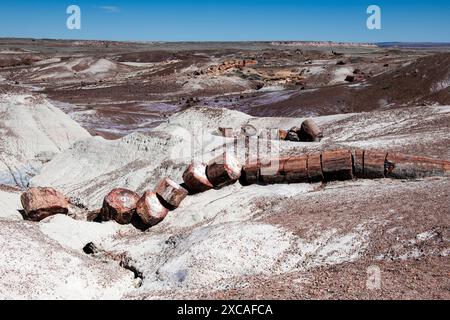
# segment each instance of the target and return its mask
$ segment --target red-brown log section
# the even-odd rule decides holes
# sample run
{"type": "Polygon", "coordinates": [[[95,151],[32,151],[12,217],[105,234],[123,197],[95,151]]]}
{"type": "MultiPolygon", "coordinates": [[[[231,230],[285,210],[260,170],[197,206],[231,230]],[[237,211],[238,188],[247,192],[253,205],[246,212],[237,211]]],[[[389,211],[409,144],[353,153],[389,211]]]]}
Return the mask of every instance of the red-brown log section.
{"type": "Polygon", "coordinates": [[[363,177],[367,179],[371,179],[384,178],[385,176],[385,165],[387,154],[387,152],[380,151],[374,150],[365,150],[364,155],[364,166],[363,173],[364,171],[363,177]]]}
{"type": "Polygon", "coordinates": [[[186,197],[188,195],[188,191],[184,188],[169,178],[165,178],[160,181],[156,187],[155,191],[158,196],[163,200],[163,204],[167,204],[170,208],[168,209],[177,208],[180,204],[186,197]]]}
{"type": "Polygon", "coordinates": [[[324,178],[322,170],[321,155],[320,153],[315,153],[313,154],[309,154],[308,157],[308,161],[307,165],[308,169],[308,181],[313,183],[314,182],[324,181],[323,180],[324,178]]]}
{"type": "Polygon", "coordinates": [[[152,192],[145,192],[144,194],[138,202],[136,208],[136,212],[142,222],[145,226],[150,227],[155,225],[162,221],[168,214],[169,210],[162,205],[156,193],[152,192]]]}
{"type": "Polygon", "coordinates": [[[284,167],[284,171],[286,178],[286,183],[303,183],[308,182],[308,172],[307,168],[308,158],[307,156],[294,156],[296,157],[291,157],[285,162],[284,167]]]}
{"type": "Polygon", "coordinates": [[[213,186],[206,176],[206,165],[202,163],[192,163],[183,174],[183,180],[186,185],[188,189],[191,193],[196,193],[203,192],[209,190],[213,188],[213,186]]]}
{"type": "Polygon", "coordinates": [[[259,174],[261,166],[261,164],[258,160],[257,162],[247,164],[243,166],[240,180],[241,184],[245,185],[249,185],[258,183],[259,179],[259,174]]]}
{"type": "Polygon", "coordinates": [[[353,178],[353,168],[352,155],[350,150],[337,150],[333,151],[324,151],[322,154],[322,168],[325,181],[344,180],[348,180],[353,178]]]}
{"type": "Polygon", "coordinates": [[[288,135],[288,131],[286,130],[281,130],[281,128],[278,132],[279,141],[280,140],[286,140],[286,139],[288,135]]]}
{"type": "Polygon", "coordinates": [[[275,159],[262,160],[259,175],[259,181],[264,184],[276,184],[285,182],[285,178],[284,167],[285,163],[289,158],[273,158],[275,159]]]}
{"type": "Polygon", "coordinates": [[[208,180],[212,183],[214,187],[219,188],[235,183],[239,179],[241,175],[242,166],[234,156],[228,153],[226,153],[214,159],[208,164],[207,169],[207,176],[208,180]]]}
{"type": "Polygon", "coordinates": [[[386,164],[387,168],[386,177],[404,179],[412,179],[433,176],[442,176],[450,174],[450,161],[442,160],[438,160],[430,158],[408,155],[397,153],[390,153],[387,155],[386,164]]]}
{"type": "Polygon", "coordinates": [[[116,188],[111,191],[104,199],[102,208],[100,212],[100,217],[102,221],[114,220],[120,224],[129,224],[136,209],[136,205],[140,198],[138,194],[132,191],[126,189],[120,188],[116,188]]]}
{"type": "Polygon", "coordinates": [[[25,212],[26,218],[33,221],[39,221],[50,216],[58,214],[67,214],[69,205],[67,198],[63,194],[52,188],[38,187],[29,189],[21,195],[21,202],[25,212]]]}

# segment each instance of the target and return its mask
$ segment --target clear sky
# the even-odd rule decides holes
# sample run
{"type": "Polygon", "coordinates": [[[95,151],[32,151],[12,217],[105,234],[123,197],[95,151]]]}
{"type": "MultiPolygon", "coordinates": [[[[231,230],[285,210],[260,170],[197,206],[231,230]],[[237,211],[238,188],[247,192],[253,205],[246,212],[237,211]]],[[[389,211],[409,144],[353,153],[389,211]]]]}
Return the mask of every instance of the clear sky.
{"type": "Polygon", "coordinates": [[[363,0],[307,0],[231,0],[227,1],[213,0],[193,0],[189,1],[171,0],[142,1],[134,0],[70,0],[0,0],[0,37],[22,37],[154,41],[231,41],[254,40],[321,40],[371,42],[393,41],[450,42],[450,0],[423,1],[407,0],[392,1],[382,0],[367,1],[363,0]],[[382,11],[382,30],[369,30],[366,26],[367,15],[366,10],[371,3],[380,6],[382,11]],[[81,30],[67,30],[66,25],[67,16],[66,8],[72,4],[78,5],[81,9],[81,30]]]}

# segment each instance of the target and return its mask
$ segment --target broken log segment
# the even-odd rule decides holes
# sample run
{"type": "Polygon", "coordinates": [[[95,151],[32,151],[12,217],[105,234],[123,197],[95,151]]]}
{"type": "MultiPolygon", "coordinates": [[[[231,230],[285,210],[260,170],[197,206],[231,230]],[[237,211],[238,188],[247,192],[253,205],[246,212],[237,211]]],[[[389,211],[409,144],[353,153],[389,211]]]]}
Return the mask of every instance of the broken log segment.
{"type": "Polygon", "coordinates": [[[228,153],[224,153],[224,154],[210,161],[208,165],[206,170],[208,179],[212,184],[216,188],[220,188],[234,183],[240,178],[241,174],[242,166],[235,157],[234,155],[228,153]]]}
{"type": "Polygon", "coordinates": [[[259,179],[259,174],[261,166],[261,163],[258,161],[244,165],[241,172],[240,183],[245,186],[258,183],[259,179]]]}
{"type": "Polygon", "coordinates": [[[300,141],[315,142],[316,142],[320,141],[323,137],[323,133],[322,131],[315,121],[311,119],[307,119],[302,123],[301,128],[298,134],[300,141]]]}
{"type": "Polygon", "coordinates": [[[156,187],[155,192],[160,198],[162,204],[167,206],[169,210],[179,207],[180,203],[185,199],[188,194],[187,190],[169,178],[165,178],[160,181],[156,187]]]}
{"type": "Polygon", "coordinates": [[[303,183],[308,182],[308,178],[307,161],[308,160],[307,156],[294,156],[296,157],[291,157],[285,162],[284,167],[284,171],[287,183],[303,183]]]}
{"type": "Polygon", "coordinates": [[[132,191],[126,189],[120,188],[116,188],[111,191],[104,199],[102,208],[100,212],[99,218],[104,221],[114,220],[120,224],[129,224],[136,209],[136,205],[140,198],[138,194],[132,191]]]}
{"type": "Polygon", "coordinates": [[[352,155],[350,150],[336,150],[334,151],[324,151],[322,154],[322,169],[325,181],[345,180],[349,180],[353,178],[353,166],[352,155]]]}
{"type": "Polygon", "coordinates": [[[363,178],[369,179],[373,179],[384,178],[386,169],[385,167],[387,152],[380,151],[374,150],[364,150],[364,159],[363,178]]]}
{"type": "Polygon", "coordinates": [[[273,158],[275,159],[261,160],[261,165],[259,175],[259,181],[264,184],[276,184],[285,182],[284,166],[288,158],[273,158]]]}
{"type": "Polygon", "coordinates": [[[283,130],[282,129],[278,130],[278,136],[279,140],[286,140],[286,139],[288,135],[288,131],[287,130],[283,130]]]}
{"type": "Polygon", "coordinates": [[[287,134],[287,135],[285,139],[286,141],[299,142],[300,142],[300,139],[297,133],[298,132],[290,131],[287,134]]]}
{"type": "Polygon", "coordinates": [[[200,163],[192,163],[183,174],[183,180],[187,187],[189,192],[195,194],[193,193],[198,193],[203,192],[209,190],[213,188],[213,186],[207,177],[206,172],[206,164],[200,163]]]}
{"type": "Polygon", "coordinates": [[[430,158],[407,155],[399,153],[388,153],[386,160],[386,177],[390,178],[405,179],[413,179],[432,176],[446,176],[450,174],[450,161],[442,160],[438,160],[430,158]]]}
{"type": "Polygon", "coordinates": [[[316,182],[323,181],[324,178],[322,170],[322,166],[321,153],[314,153],[308,155],[307,169],[308,171],[308,181],[312,183],[316,182]]]}
{"type": "Polygon", "coordinates": [[[29,189],[21,195],[20,199],[27,219],[38,222],[50,216],[58,214],[67,214],[68,212],[69,204],[67,198],[63,194],[52,188],[39,187],[35,187],[29,189]]]}
{"type": "Polygon", "coordinates": [[[152,192],[145,192],[138,202],[136,208],[136,212],[143,224],[147,227],[151,227],[161,222],[168,214],[169,210],[162,205],[156,193],[152,192]]]}

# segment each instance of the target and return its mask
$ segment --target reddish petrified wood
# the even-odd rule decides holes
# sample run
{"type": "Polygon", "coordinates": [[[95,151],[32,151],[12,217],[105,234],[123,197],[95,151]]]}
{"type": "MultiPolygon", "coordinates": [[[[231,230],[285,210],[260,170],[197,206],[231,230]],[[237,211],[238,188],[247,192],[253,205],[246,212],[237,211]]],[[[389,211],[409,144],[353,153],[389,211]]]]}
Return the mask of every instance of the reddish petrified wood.
{"type": "Polygon", "coordinates": [[[353,151],[353,163],[354,175],[359,178],[364,178],[364,155],[365,151],[363,150],[358,149],[353,151]]]}
{"type": "Polygon", "coordinates": [[[255,161],[257,162],[250,163],[243,166],[240,179],[241,184],[245,185],[249,185],[258,183],[259,179],[259,172],[261,167],[261,163],[259,161],[255,161]]]}
{"type": "Polygon", "coordinates": [[[300,131],[298,134],[301,141],[320,141],[323,137],[323,133],[322,131],[315,121],[311,119],[307,119],[302,123],[300,131]]]}
{"type": "Polygon", "coordinates": [[[364,155],[364,178],[369,179],[385,178],[385,165],[387,154],[387,152],[380,151],[374,150],[365,150],[364,155]]]}
{"type": "Polygon", "coordinates": [[[93,221],[97,221],[98,217],[99,218],[101,211],[101,209],[94,209],[96,210],[92,210],[87,213],[86,220],[91,222],[93,221]]]}
{"type": "Polygon", "coordinates": [[[298,156],[294,157],[291,157],[285,162],[284,167],[284,171],[286,178],[286,182],[291,183],[300,183],[307,182],[308,180],[307,160],[308,160],[307,156],[298,156]]]}
{"type": "Polygon", "coordinates": [[[206,176],[206,165],[202,163],[192,163],[183,174],[183,180],[186,185],[188,189],[191,193],[196,193],[203,192],[209,190],[213,188],[213,186],[206,176]]]}
{"type": "Polygon", "coordinates": [[[280,130],[282,129],[278,130],[278,136],[279,140],[286,140],[288,133],[288,131],[286,130],[280,130]]]}
{"type": "Polygon", "coordinates": [[[52,188],[37,187],[29,189],[21,195],[21,202],[25,212],[26,218],[33,221],[39,221],[53,215],[60,214],[67,214],[69,205],[67,198],[61,193],[52,188]]]}
{"type": "Polygon", "coordinates": [[[186,197],[188,195],[188,191],[184,188],[169,178],[165,178],[160,181],[156,187],[155,191],[162,201],[163,205],[168,205],[169,209],[177,208],[180,204],[186,197]]]}
{"type": "Polygon", "coordinates": [[[140,198],[138,194],[132,191],[126,189],[120,188],[116,188],[109,193],[104,199],[102,209],[101,209],[99,218],[104,221],[114,220],[120,224],[127,224],[131,222],[131,219],[136,209],[136,205],[140,198]]]}
{"type": "Polygon", "coordinates": [[[224,154],[214,159],[208,164],[206,172],[208,180],[212,183],[214,187],[219,188],[229,185],[234,183],[240,178],[241,174],[242,165],[238,161],[233,155],[228,153],[224,153],[224,154]]]}
{"type": "Polygon", "coordinates": [[[353,178],[353,167],[351,151],[349,150],[337,150],[333,151],[324,151],[322,154],[322,168],[325,181],[344,180],[348,180],[353,178]]]}
{"type": "Polygon", "coordinates": [[[450,171],[450,161],[442,160],[438,160],[430,158],[408,155],[397,153],[388,153],[386,161],[386,177],[403,179],[427,177],[428,176],[440,176],[449,175],[450,171]]]}
{"type": "Polygon", "coordinates": [[[268,159],[267,161],[261,160],[261,166],[259,176],[259,181],[264,184],[276,184],[285,182],[284,166],[288,158],[277,158],[273,159],[268,159]]]}
{"type": "Polygon", "coordinates": [[[311,182],[316,182],[323,181],[324,178],[322,170],[321,158],[321,154],[319,153],[315,153],[313,154],[309,154],[308,157],[308,161],[307,165],[308,171],[308,181],[311,182]]]}
{"type": "Polygon", "coordinates": [[[139,217],[141,221],[145,226],[150,227],[155,225],[162,221],[168,214],[169,210],[162,205],[156,193],[152,192],[145,192],[144,194],[138,202],[136,208],[136,212],[139,217]]]}

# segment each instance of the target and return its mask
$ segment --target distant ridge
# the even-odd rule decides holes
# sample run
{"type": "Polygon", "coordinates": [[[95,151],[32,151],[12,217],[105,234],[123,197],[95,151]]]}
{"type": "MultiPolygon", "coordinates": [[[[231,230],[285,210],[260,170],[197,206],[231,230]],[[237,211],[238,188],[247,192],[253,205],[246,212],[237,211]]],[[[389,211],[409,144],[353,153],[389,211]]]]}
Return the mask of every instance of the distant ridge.
{"type": "Polygon", "coordinates": [[[446,47],[450,47],[450,42],[379,42],[374,44],[378,45],[376,46],[383,47],[392,47],[411,48],[425,48],[446,47]]]}

